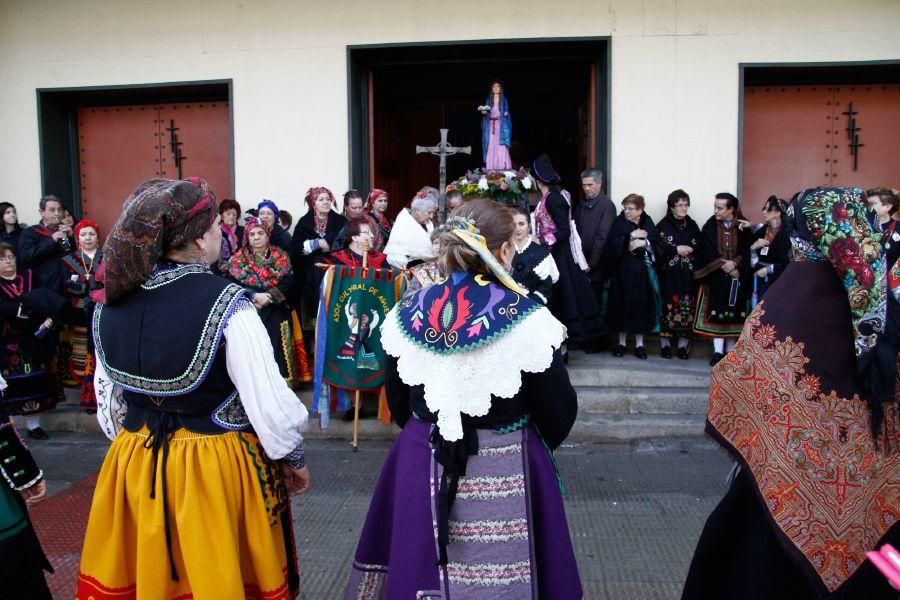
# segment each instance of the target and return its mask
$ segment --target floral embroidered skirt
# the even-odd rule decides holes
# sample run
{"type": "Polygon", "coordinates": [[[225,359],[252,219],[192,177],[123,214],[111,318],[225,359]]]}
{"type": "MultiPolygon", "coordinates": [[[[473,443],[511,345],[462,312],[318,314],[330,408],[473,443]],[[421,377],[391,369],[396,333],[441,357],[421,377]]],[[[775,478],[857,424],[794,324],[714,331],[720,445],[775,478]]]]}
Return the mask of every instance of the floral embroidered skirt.
{"type": "Polygon", "coordinates": [[[433,459],[430,440],[432,425],[411,418],[392,448],[378,481],[354,560],[345,598],[357,600],[391,599],[396,600],[478,598],[552,598],[556,600],[579,600],[583,595],[558,482],[551,456],[532,427],[505,434],[479,429],[479,454],[468,458],[465,477],[460,478],[457,496],[450,512],[448,562],[446,567],[438,567],[436,507],[441,467],[433,459]]]}
{"type": "Polygon", "coordinates": [[[266,458],[255,434],[234,431],[218,435],[202,435],[179,429],[171,439],[166,462],[160,449],[154,466],[154,453],[145,447],[148,438],[146,429],[139,432],[121,431],[110,448],[99,475],[86,534],[75,600],[201,598],[286,600],[297,596],[296,561],[288,500],[275,465],[266,458]],[[166,538],[166,517],[171,535],[171,556],[178,580],[172,577],[166,538]],[[168,515],[164,514],[163,469],[165,474],[168,515]]]}

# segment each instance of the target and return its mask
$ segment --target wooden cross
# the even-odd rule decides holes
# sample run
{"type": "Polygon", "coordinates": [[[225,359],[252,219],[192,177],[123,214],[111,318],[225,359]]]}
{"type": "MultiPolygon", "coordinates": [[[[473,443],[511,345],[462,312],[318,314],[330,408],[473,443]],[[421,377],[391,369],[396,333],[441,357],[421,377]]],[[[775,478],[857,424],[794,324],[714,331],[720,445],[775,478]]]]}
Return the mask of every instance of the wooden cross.
{"type": "Polygon", "coordinates": [[[461,147],[455,147],[450,145],[447,140],[449,129],[440,129],[441,139],[437,146],[427,147],[416,145],[416,154],[429,153],[438,156],[440,160],[439,173],[439,208],[441,220],[445,220],[446,163],[446,158],[458,153],[471,154],[471,146],[461,147]]]}

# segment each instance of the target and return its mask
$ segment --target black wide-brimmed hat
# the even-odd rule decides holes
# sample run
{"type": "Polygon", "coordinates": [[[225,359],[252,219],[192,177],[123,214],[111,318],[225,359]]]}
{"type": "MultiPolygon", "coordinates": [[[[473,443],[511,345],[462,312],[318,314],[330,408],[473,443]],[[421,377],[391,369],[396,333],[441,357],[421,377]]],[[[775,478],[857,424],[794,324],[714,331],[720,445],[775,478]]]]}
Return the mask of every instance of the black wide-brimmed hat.
{"type": "Polygon", "coordinates": [[[547,154],[543,154],[534,160],[533,165],[533,171],[536,178],[545,183],[550,184],[554,184],[560,182],[561,179],[555,170],[548,155],[547,154]]]}

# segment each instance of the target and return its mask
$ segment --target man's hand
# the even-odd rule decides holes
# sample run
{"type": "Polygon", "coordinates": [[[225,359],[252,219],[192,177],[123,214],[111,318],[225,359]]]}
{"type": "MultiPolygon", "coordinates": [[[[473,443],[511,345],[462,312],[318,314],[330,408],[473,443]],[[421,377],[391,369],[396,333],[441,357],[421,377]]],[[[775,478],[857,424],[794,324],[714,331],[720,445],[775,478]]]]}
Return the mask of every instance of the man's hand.
{"type": "Polygon", "coordinates": [[[61,228],[56,231],[51,236],[54,241],[58,242],[67,237],[67,233],[66,233],[65,229],[61,228]]]}
{"type": "Polygon", "coordinates": [[[285,463],[281,463],[283,476],[285,485],[290,496],[298,495],[304,493],[310,489],[311,481],[311,475],[306,465],[300,469],[294,469],[285,463]]]}

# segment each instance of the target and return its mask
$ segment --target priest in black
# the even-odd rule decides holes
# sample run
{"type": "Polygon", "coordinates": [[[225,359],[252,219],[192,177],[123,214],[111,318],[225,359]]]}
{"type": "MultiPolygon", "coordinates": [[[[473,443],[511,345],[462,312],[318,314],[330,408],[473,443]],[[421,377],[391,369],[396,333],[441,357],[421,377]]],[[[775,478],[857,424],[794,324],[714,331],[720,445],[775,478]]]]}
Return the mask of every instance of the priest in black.
{"type": "Polygon", "coordinates": [[[655,225],[644,209],[646,200],[638,194],[629,194],[622,202],[623,210],[614,220],[606,246],[606,270],[610,276],[609,292],[608,325],[610,329],[618,331],[618,344],[612,353],[619,358],[626,352],[627,333],[635,336],[635,357],[646,360],[647,356],[644,346],[644,334],[659,332],[660,306],[659,283],[653,266],[659,255],[659,240],[655,225]]]}
{"type": "Polygon", "coordinates": [[[701,233],[697,224],[688,214],[691,199],[684,190],[678,189],[669,194],[667,201],[668,213],[658,224],[661,258],[658,264],[660,274],[662,294],[662,311],[660,333],[661,357],[668,359],[672,358],[671,340],[677,338],[678,358],[689,359],[689,344],[693,329],[696,294],[696,284],[694,280],[694,270],[701,233]]]}
{"type": "Polygon", "coordinates": [[[702,228],[694,276],[700,283],[694,329],[697,335],[713,339],[714,349],[711,364],[716,364],[733,345],[740,333],[748,313],[751,286],[750,251],[753,235],[749,228],[741,227],[741,218],[738,199],[732,194],[724,192],[716,195],[714,203],[714,214],[702,228]]]}

